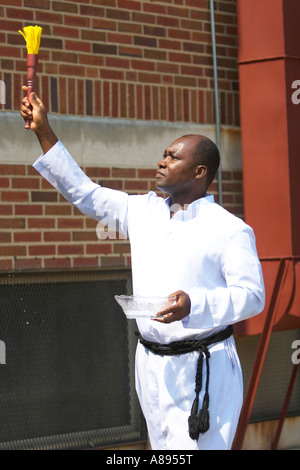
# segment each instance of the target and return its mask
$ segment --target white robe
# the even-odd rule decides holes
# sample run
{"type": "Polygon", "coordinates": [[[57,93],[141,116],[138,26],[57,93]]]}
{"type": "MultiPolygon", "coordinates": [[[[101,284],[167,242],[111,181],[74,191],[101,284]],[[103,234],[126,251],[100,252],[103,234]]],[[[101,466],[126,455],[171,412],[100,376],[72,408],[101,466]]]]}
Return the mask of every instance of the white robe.
{"type": "MultiPolygon", "coordinates": [[[[191,301],[191,312],[185,319],[167,325],[147,319],[137,319],[139,330],[145,340],[164,343],[193,338],[203,338],[230,325],[262,312],[265,296],[261,266],[257,255],[253,230],[241,220],[213,202],[213,196],[207,196],[196,201],[170,218],[170,199],[165,200],[152,192],[145,195],[137,196],[101,187],[89,179],[74,161],[60,141],[51,150],[36,161],[34,166],[63,196],[83,213],[107,224],[111,230],[117,229],[131,240],[133,294],[148,296],[167,296],[177,290],[183,290],[189,294],[191,301]]],[[[242,374],[233,337],[210,347],[210,429],[195,442],[189,438],[187,422],[194,396],[197,352],[171,357],[154,355],[138,344],[136,359],[136,388],[147,423],[152,449],[230,449],[237,425],[243,397],[242,374]]],[[[203,390],[199,398],[202,403],[203,390]]]]}

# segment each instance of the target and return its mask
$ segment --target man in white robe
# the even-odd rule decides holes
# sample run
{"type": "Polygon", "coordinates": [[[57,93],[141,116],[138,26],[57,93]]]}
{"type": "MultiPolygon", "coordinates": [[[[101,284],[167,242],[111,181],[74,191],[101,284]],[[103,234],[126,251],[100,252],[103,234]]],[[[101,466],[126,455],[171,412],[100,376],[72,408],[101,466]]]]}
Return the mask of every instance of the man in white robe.
{"type": "Polygon", "coordinates": [[[194,438],[189,431],[189,419],[195,396],[195,378],[201,352],[199,348],[190,352],[167,355],[153,352],[150,344],[171,346],[174,342],[206,339],[214,334],[226,331],[228,326],[257,314],[263,310],[265,295],[261,266],[257,255],[253,230],[240,219],[231,214],[214,202],[213,196],[207,194],[207,189],[214,177],[219,164],[219,153],[214,143],[202,136],[190,135],[179,138],[168,147],[158,165],[156,188],[172,195],[165,200],[153,192],[140,196],[129,195],[123,192],[101,187],[90,180],[82,171],[56,136],[49,125],[45,108],[39,98],[31,94],[32,111],[26,98],[22,102],[21,115],[24,119],[31,118],[31,128],[39,139],[44,154],[33,165],[66,199],[85,214],[99,221],[103,218],[129,237],[131,245],[133,289],[135,295],[152,296],[176,296],[175,305],[161,312],[159,320],[138,319],[137,323],[142,340],[148,341],[150,346],[145,346],[139,341],[136,354],[136,389],[147,424],[152,449],[187,450],[223,450],[231,448],[237,426],[243,398],[242,372],[233,336],[214,342],[204,350],[209,353],[209,373],[205,353],[203,357],[202,374],[203,383],[199,391],[199,409],[204,401],[207,382],[209,397],[209,425],[194,438]]]}

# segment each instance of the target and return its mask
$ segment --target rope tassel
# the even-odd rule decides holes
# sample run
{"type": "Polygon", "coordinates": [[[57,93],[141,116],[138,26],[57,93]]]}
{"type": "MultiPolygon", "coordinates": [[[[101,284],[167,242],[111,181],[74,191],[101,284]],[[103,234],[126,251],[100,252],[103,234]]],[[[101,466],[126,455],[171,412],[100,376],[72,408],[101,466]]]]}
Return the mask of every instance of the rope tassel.
{"type": "Polygon", "coordinates": [[[196,384],[195,393],[196,391],[196,396],[193,403],[190,416],[188,420],[189,432],[190,437],[194,440],[198,440],[200,435],[205,433],[209,430],[210,424],[210,419],[208,407],[209,407],[209,395],[208,391],[209,383],[209,360],[210,354],[207,348],[203,348],[200,352],[197,364],[196,384]],[[202,378],[203,358],[204,354],[206,358],[206,384],[205,393],[203,401],[202,407],[198,415],[199,396],[202,386],[202,378]]]}

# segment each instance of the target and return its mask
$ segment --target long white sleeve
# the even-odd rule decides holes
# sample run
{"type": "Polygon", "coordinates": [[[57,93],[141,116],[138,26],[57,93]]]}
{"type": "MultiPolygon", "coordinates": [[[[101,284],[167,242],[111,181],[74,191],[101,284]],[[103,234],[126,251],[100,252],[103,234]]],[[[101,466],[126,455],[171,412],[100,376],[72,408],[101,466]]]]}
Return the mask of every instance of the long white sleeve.
{"type": "Polygon", "coordinates": [[[253,232],[250,226],[238,232],[228,241],[224,247],[221,259],[221,270],[226,284],[222,286],[217,285],[212,288],[194,287],[189,293],[191,298],[192,308],[192,312],[185,325],[190,328],[209,328],[217,326],[223,326],[247,319],[259,313],[263,310],[265,301],[265,292],[261,266],[256,253],[255,240],[253,232]]]}
{"type": "Polygon", "coordinates": [[[128,195],[120,191],[116,191],[108,188],[104,188],[95,183],[83,172],[79,166],[73,159],[67,150],[59,140],[48,153],[40,156],[33,165],[36,170],[68,200],[72,204],[78,208],[82,213],[97,220],[105,223],[109,222],[123,234],[127,234],[127,215],[128,195]]]}

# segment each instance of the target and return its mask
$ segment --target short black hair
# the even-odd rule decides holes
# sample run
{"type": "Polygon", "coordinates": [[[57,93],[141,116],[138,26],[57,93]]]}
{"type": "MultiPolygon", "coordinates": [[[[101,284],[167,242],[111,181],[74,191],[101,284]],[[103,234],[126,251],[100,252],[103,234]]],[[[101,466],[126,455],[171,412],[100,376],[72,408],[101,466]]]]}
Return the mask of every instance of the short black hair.
{"type": "Polygon", "coordinates": [[[190,137],[190,136],[198,138],[197,142],[195,145],[194,152],[192,156],[194,160],[195,164],[201,164],[207,166],[207,187],[211,184],[215,176],[220,164],[220,154],[217,145],[210,139],[204,136],[200,135],[196,135],[191,134],[182,137],[190,137]]]}

